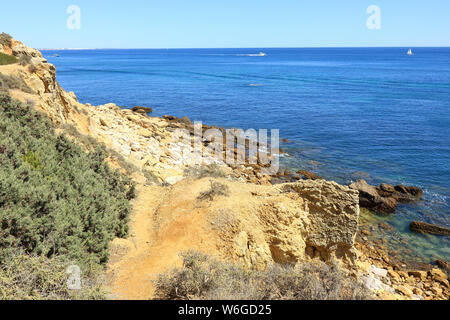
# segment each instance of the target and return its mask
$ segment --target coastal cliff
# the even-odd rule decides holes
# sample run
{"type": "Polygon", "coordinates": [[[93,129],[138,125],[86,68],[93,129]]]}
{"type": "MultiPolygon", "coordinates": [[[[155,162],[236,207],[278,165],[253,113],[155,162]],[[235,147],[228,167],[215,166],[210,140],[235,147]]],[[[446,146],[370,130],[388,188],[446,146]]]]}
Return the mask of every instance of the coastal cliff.
{"type": "Polygon", "coordinates": [[[133,178],[137,185],[137,198],[132,201],[133,208],[130,225],[130,236],[126,239],[115,239],[110,246],[110,259],[106,274],[113,297],[121,299],[149,299],[154,293],[154,276],[181,264],[179,253],[189,250],[198,250],[251,269],[263,270],[272,264],[293,264],[304,261],[338,261],[351,277],[362,280],[379,298],[396,299],[449,298],[447,275],[437,272],[403,274],[384,264],[379,264],[367,250],[357,250],[356,238],[359,231],[360,212],[358,191],[326,180],[304,180],[276,185],[270,183],[271,177],[260,173],[255,166],[243,165],[236,168],[217,162],[213,156],[206,156],[203,166],[196,166],[194,159],[183,157],[183,152],[193,153],[193,145],[174,139],[173,132],[179,128],[192,132],[193,127],[189,120],[170,117],[159,118],[117,106],[113,103],[97,106],[80,103],[73,92],[67,92],[57,83],[55,67],[46,60],[39,51],[28,47],[12,38],[9,43],[0,44],[0,51],[26,62],[0,66],[0,74],[18,80],[22,86],[6,87],[12,97],[44,113],[58,129],[87,150],[91,149],[93,144],[102,144],[108,152],[108,163],[133,178]],[[430,290],[420,289],[417,279],[431,281],[430,290]]]}

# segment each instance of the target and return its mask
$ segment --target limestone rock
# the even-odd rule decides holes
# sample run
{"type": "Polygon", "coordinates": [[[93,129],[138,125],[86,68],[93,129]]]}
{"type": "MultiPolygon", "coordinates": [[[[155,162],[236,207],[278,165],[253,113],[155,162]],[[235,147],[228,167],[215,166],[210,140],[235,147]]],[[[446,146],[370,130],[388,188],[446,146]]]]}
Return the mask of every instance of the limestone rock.
{"type": "Polygon", "coordinates": [[[304,179],[317,180],[323,179],[323,178],[314,173],[311,172],[306,170],[299,170],[298,169],[297,174],[300,174],[304,179]]]}
{"type": "Polygon", "coordinates": [[[442,226],[427,223],[423,222],[415,221],[410,224],[410,228],[411,230],[423,233],[427,233],[431,234],[440,235],[450,236],[450,228],[449,228],[442,226]]]}

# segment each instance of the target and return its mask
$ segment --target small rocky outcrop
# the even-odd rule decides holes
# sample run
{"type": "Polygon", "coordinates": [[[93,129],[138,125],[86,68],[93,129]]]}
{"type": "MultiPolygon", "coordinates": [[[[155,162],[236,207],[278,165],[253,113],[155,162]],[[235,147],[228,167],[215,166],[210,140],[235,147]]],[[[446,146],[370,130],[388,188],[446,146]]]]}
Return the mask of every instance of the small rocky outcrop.
{"type": "Polygon", "coordinates": [[[433,224],[426,223],[424,222],[415,221],[410,224],[410,230],[422,233],[431,234],[437,235],[450,236],[450,228],[433,224]]]}
{"type": "Polygon", "coordinates": [[[302,179],[309,180],[319,180],[323,179],[323,178],[316,174],[312,172],[305,170],[299,170],[296,172],[304,178],[302,179]]]}
{"type": "Polygon", "coordinates": [[[149,107],[137,106],[136,106],[131,109],[134,112],[138,113],[143,114],[145,115],[153,112],[153,109],[149,107]]]}
{"type": "MultiPolygon", "coordinates": [[[[187,219],[183,226],[184,230],[191,230],[206,222],[205,228],[212,228],[207,239],[202,240],[204,247],[208,242],[211,247],[219,248],[221,255],[225,258],[239,262],[251,268],[264,269],[267,265],[275,262],[285,264],[314,258],[327,260],[333,257],[351,264],[357,259],[357,253],[354,246],[358,225],[359,215],[358,196],[357,192],[334,182],[305,180],[293,183],[274,186],[260,186],[253,184],[236,182],[225,179],[205,179],[198,180],[183,180],[172,186],[168,196],[155,214],[159,217],[166,217],[181,215],[187,219]],[[229,191],[226,195],[214,197],[214,201],[199,201],[199,195],[206,190],[211,189],[213,185],[224,185],[229,191]]],[[[195,241],[191,240],[193,246],[195,241]]]]}
{"type": "Polygon", "coordinates": [[[359,191],[359,198],[360,206],[374,211],[380,214],[390,214],[395,212],[399,203],[406,203],[420,200],[423,195],[423,191],[416,187],[400,185],[394,186],[384,183],[377,187],[370,185],[364,180],[360,180],[348,186],[352,189],[359,191]]]}

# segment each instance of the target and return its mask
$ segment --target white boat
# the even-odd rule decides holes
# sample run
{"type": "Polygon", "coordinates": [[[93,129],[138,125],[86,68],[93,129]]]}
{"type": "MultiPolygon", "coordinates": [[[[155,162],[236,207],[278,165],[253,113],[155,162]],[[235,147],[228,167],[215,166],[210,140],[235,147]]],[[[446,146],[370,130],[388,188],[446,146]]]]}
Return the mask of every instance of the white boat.
{"type": "Polygon", "coordinates": [[[414,52],[413,54],[412,49],[409,49],[407,53],[407,55],[412,56],[414,55],[414,52]]]}
{"type": "Polygon", "coordinates": [[[257,54],[249,54],[245,56],[256,57],[262,57],[267,56],[267,54],[263,52],[261,52],[257,54]]]}

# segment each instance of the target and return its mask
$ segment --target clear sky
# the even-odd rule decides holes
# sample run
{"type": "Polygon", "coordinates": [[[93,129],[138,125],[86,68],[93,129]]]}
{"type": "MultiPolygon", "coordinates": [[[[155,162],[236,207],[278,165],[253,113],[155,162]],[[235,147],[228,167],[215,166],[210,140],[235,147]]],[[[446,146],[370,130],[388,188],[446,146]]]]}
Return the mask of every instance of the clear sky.
{"type": "Polygon", "coordinates": [[[359,46],[402,46],[406,47],[429,46],[450,46],[450,0],[237,0],[129,0],[125,1],[107,0],[25,0],[21,2],[2,1],[0,15],[0,31],[6,32],[29,45],[39,48],[183,48],[248,47],[318,47],[359,46]],[[77,5],[81,10],[81,28],[72,30],[67,27],[67,20],[70,15],[66,12],[69,5],[77,5]],[[381,11],[381,29],[368,29],[366,22],[370,15],[366,11],[370,5],[377,5],[381,11]]]}

